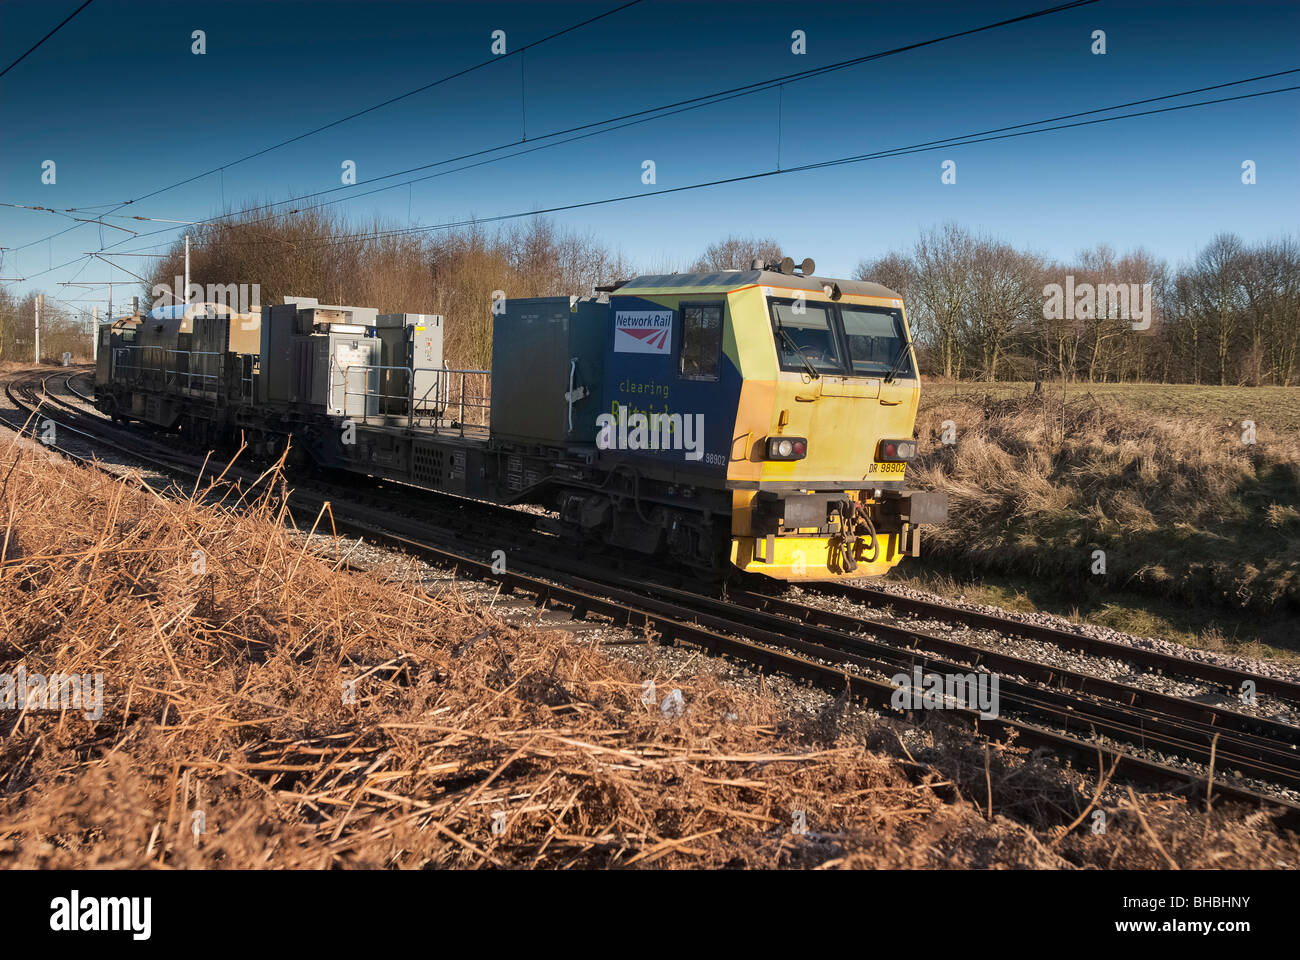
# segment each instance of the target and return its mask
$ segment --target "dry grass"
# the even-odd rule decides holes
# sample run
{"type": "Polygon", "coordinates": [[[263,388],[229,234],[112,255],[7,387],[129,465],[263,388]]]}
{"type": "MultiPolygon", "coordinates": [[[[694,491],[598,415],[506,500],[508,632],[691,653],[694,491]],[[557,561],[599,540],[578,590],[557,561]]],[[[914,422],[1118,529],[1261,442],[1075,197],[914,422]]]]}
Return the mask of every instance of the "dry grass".
{"type": "MultiPolygon", "coordinates": [[[[1217,424],[1229,421],[1238,422],[1249,419],[1279,435],[1293,435],[1300,431],[1300,387],[1265,386],[1259,387],[1201,385],[1184,383],[1073,383],[1066,388],[1067,401],[1084,399],[1142,415],[1153,414],[1174,419],[1197,420],[1217,424]]],[[[954,400],[982,402],[984,398],[1007,399],[1028,396],[1033,390],[1033,384],[1021,382],[981,382],[930,380],[924,385],[922,405],[926,408],[944,405],[954,400]]],[[[1059,402],[1061,391],[1059,383],[1043,384],[1051,396],[1059,402]]]]}
{"type": "Polygon", "coordinates": [[[239,508],[163,496],[12,444],[0,452],[0,671],[103,673],[104,713],[93,721],[78,711],[0,711],[0,867],[458,867],[1165,866],[1160,846],[1183,866],[1300,864],[1300,845],[1261,822],[1202,816],[1171,800],[1139,799],[1147,827],[1113,802],[1108,833],[1061,832],[1084,812],[1095,788],[1015,749],[984,750],[937,727],[907,750],[888,723],[850,729],[846,703],[800,720],[769,691],[747,692],[709,670],[674,678],[655,653],[638,669],[564,633],[514,627],[455,593],[431,597],[416,581],[334,569],[285,528],[284,501],[271,495],[239,508]],[[671,718],[641,700],[644,678],[683,692],[685,715],[671,718]],[[790,831],[795,810],[804,811],[809,833],[790,831]]]}
{"type": "Polygon", "coordinates": [[[1161,417],[1082,394],[1064,403],[1050,386],[1040,395],[956,399],[941,386],[932,391],[917,422],[923,454],[911,477],[919,484],[949,491],[951,519],[929,540],[938,558],[967,567],[1050,578],[1082,591],[1139,590],[1172,599],[1265,611],[1300,609],[1300,478],[1300,445],[1294,436],[1257,422],[1255,444],[1244,444],[1239,421],[1161,417]],[[941,444],[942,422],[951,420],[958,432],[956,445],[941,444]],[[1093,574],[1094,553],[1105,550],[1105,576],[1093,574]]]}

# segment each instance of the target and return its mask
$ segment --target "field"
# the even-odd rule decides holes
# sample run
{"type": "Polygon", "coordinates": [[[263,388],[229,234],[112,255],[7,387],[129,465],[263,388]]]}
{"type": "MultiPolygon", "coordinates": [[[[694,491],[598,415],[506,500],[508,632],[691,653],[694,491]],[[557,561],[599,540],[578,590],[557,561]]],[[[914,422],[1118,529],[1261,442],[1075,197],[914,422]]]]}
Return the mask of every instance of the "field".
{"type": "MultiPolygon", "coordinates": [[[[1175,418],[1220,423],[1249,420],[1283,435],[1300,433],[1300,387],[1252,387],[1143,383],[1068,383],[1064,391],[1067,402],[1091,399],[1104,406],[1175,418]]],[[[984,383],[935,380],[923,384],[922,410],[934,409],[952,400],[977,401],[987,396],[1000,399],[1031,396],[1034,386],[1031,382],[984,383]]],[[[1063,397],[1060,383],[1043,383],[1043,390],[1057,402],[1063,397]]]]}
{"type": "Polygon", "coordinates": [[[987,600],[1081,614],[1119,629],[1150,633],[1158,629],[1210,648],[1263,642],[1285,656],[1298,652],[1294,620],[1300,603],[1300,388],[1230,388],[1148,384],[1069,385],[1045,384],[1037,394],[1031,384],[926,383],[918,425],[922,453],[909,478],[919,486],[949,491],[950,521],[931,536],[928,559],[899,571],[902,576],[948,578],[964,587],[977,584],[987,600]]]}

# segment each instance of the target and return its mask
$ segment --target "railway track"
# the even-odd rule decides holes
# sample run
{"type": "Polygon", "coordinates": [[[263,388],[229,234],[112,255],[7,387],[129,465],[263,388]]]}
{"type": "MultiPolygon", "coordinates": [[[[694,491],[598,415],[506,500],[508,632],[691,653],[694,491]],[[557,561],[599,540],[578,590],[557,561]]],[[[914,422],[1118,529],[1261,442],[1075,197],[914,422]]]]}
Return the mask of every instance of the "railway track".
{"type": "MultiPolygon", "coordinates": [[[[70,383],[72,379],[89,372],[73,368],[73,372],[45,374],[41,370],[6,381],[4,388],[5,395],[26,417],[26,421],[18,428],[19,432],[37,439],[49,448],[80,462],[91,462],[92,458],[70,446],[66,441],[66,435],[71,432],[74,442],[84,445],[107,447],[132,458],[157,465],[169,460],[178,465],[191,466],[204,463],[206,459],[189,455],[171,445],[165,445],[113,424],[98,414],[93,414],[51,393],[46,386],[50,380],[64,378],[70,383]],[[45,421],[54,421],[54,440],[42,439],[45,421]]],[[[88,403],[93,399],[73,391],[88,403]]]]}
{"type": "Polygon", "coordinates": [[[934,619],[1051,644],[1065,651],[1120,659],[1155,670],[1186,672],[1197,678],[1241,691],[1249,683],[1254,692],[1270,694],[1295,701],[1300,700],[1300,683],[1250,673],[1214,664],[1188,660],[1157,651],[1089,636],[1045,625],[1028,623],[1012,618],[916,598],[900,596],[876,587],[840,582],[817,583],[813,589],[826,595],[840,598],[862,606],[883,610],[891,610],[928,619],[934,619]]]}
{"type": "MultiPolygon", "coordinates": [[[[561,556],[515,511],[465,509],[463,504],[417,519],[394,517],[381,498],[369,505],[350,502],[359,491],[316,482],[293,490],[299,512],[316,516],[330,502],[336,528],[500,585],[502,593],[531,595],[539,607],[567,607],[575,618],[601,617],[623,628],[653,630],[663,641],[687,643],[850,695],[879,709],[893,710],[898,674],[929,673],[998,678],[1000,702],[996,717],[956,702],[946,704],[943,716],[985,737],[1048,750],[1084,769],[1100,770],[1114,762],[1116,774],[1204,799],[1207,795],[1274,808],[1284,824],[1300,828],[1300,805],[1262,792],[1269,784],[1300,795],[1300,726],[982,648],[932,631],[830,611],[754,589],[728,589],[713,595],[649,579],[645,570],[629,575],[561,556]],[[510,570],[500,572],[485,555],[501,546],[510,546],[510,570]],[[465,546],[468,532],[490,546],[477,555],[465,546]]],[[[869,607],[892,608],[1046,642],[1095,656],[1123,656],[1150,669],[1187,677],[1231,691],[1250,681],[1263,693],[1300,704],[1300,685],[1018,621],[895,596],[869,587],[833,582],[815,588],[869,607]]],[[[48,381],[65,377],[65,388],[84,403],[92,398],[71,384],[81,371],[21,377],[6,385],[6,394],[21,410],[39,411],[87,442],[103,442],[163,469],[201,480],[207,461],[139,437],[51,393],[48,381]]],[[[227,470],[232,480],[253,482],[256,471],[227,470]]]]}

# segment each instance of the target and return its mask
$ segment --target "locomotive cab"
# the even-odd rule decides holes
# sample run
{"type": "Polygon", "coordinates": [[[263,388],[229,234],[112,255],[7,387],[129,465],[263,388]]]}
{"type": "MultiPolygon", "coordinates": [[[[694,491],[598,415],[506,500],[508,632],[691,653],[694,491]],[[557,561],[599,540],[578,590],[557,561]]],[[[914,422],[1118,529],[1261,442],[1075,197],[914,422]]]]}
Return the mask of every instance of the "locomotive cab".
{"type": "Polygon", "coordinates": [[[620,462],[631,464],[647,479],[646,495],[667,482],[678,498],[693,497],[707,515],[718,509],[708,498],[721,493],[727,515],[727,555],[732,566],[784,579],[882,574],[920,546],[920,525],[941,522],[947,514],[943,495],[906,490],[906,466],[917,450],[913,433],[920,387],[902,300],[895,292],[875,283],[824,278],[796,272],[789,261],[773,268],[719,273],[638,277],[611,290],[613,339],[605,381],[609,431],[620,462]],[[638,443],[635,428],[650,427],[638,443]]]}
{"type": "Polygon", "coordinates": [[[741,296],[764,301],[748,307],[767,321],[775,362],[756,351],[750,369],[766,395],[741,410],[746,430],[758,439],[744,465],[738,463],[728,479],[748,481],[734,486],[732,563],[744,570],[792,578],[883,574],[906,554],[919,554],[921,524],[942,522],[947,512],[943,496],[906,490],[906,470],[917,449],[913,431],[921,389],[902,301],[894,292],[877,284],[799,277],[766,284],[741,296]],[[812,279],[820,289],[809,291],[801,281],[812,279]]]}

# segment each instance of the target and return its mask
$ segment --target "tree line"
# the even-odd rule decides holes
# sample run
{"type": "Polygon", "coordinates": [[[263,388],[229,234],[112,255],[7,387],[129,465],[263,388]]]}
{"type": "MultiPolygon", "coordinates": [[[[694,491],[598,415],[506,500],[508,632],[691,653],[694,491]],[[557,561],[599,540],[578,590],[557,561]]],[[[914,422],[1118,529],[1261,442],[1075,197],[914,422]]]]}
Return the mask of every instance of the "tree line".
{"type": "MultiPolygon", "coordinates": [[[[66,306],[46,296],[42,313],[41,332],[41,353],[44,360],[60,360],[65,352],[77,360],[88,359],[92,352],[91,335],[92,321],[83,311],[66,306]]],[[[33,353],[35,328],[36,294],[32,291],[20,297],[0,286],[0,361],[31,362],[33,353]]]]}
{"type": "Polygon", "coordinates": [[[1055,261],[950,223],[924,230],[912,247],[859,263],[854,276],[884,283],[904,296],[924,371],[943,377],[981,380],[1058,378],[1089,381],[1145,381],[1251,385],[1293,385],[1300,376],[1300,241],[1289,235],[1248,245],[1231,232],[1214,236],[1190,262],[1173,266],[1140,248],[1121,255],[1105,244],[1081,252],[1070,262],[1055,261]],[[1074,290],[1076,301],[1062,304],[1049,293],[1074,290]],[[1138,319],[1138,303],[1125,301],[1146,299],[1147,314],[1138,319]]]}
{"type": "MultiPolygon", "coordinates": [[[[1214,236],[1191,262],[1173,266],[1141,249],[1121,254],[1101,244],[1062,263],[950,222],[923,230],[911,246],[860,262],[852,275],[889,286],[904,296],[923,373],[947,378],[989,381],[1047,379],[1293,385],[1300,379],[1300,241],[1289,235],[1249,244],[1232,234],[1214,236]]],[[[755,258],[769,264],[782,258],[782,246],[775,238],[732,235],[710,244],[695,259],[636,268],[617,249],[539,217],[491,232],[478,227],[418,233],[384,233],[390,225],[377,222],[359,228],[337,215],[312,210],[277,214],[249,208],[198,227],[192,235],[191,280],[199,285],[258,284],[261,304],[279,303],[284,295],[311,295],[324,302],[378,305],[385,311],[440,313],[448,318],[445,349],[451,363],[473,369],[489,366],[492,299],[589,293],[594,286],[642,273],[747,269],[755,258]]],[[[89,330],[83,317],[47,297],[41,344],[45,359],[90,354],[89,330]]],[[[30,359],[35,295],[17,298],[0,287],[0,360],[30,359]]],[[[158,258],[140,295],[144,310],[152,306],[156,284],[171,288],[184,267],[183,239],[158,258]]]]}

